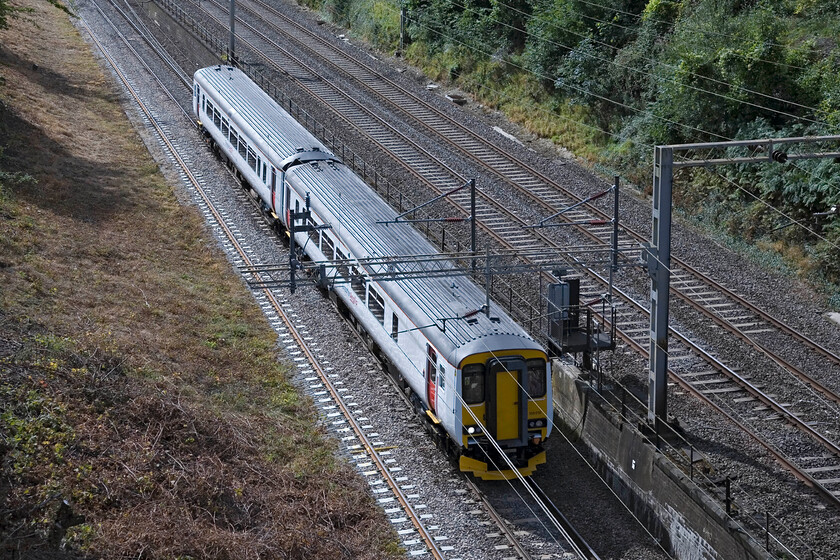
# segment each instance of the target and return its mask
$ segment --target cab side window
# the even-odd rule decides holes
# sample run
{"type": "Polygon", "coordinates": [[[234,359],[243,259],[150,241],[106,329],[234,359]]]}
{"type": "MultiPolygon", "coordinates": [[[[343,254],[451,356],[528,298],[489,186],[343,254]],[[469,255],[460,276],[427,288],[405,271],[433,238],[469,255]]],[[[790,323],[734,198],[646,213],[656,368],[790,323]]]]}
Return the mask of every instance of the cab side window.
{"type": "Polygon", "coordinates": [[[542,359],[530,359],[526,362],[528,370],[528,398],[532,399],[544,397],[547,389],[546,384],[546,362],[542,359]]]}
{"type": "Polygon", "coordinates": [[[462,375],[462,395],[465,403],[469,405],[482,403],[485,399],[485,369],[483,364],[469,364],[463,368],[462,375]]]}

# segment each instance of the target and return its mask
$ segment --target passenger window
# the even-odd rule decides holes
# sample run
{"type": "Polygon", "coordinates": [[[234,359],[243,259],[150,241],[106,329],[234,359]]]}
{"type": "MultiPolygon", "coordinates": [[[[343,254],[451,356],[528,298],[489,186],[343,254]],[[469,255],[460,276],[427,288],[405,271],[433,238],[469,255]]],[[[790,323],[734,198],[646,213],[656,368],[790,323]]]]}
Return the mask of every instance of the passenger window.
{"type": "MultiPolygon", "coordinates": [[[[340,249],[336,249],[336,260],[338,260],[337,266],[338,274],[344,278],[348,278],[349,274],[349,268],[347,263],[348,257],[347,255],[343,253],[340,249]]],[[[325,239],[329,239],[329,237],[325,235],[325,239]]]]}
{"type": "Polygon", "coordinates": [[[247,160],[249,167],[256,171],[257,165],[256,155],[255,154],[253,150],[249,148],[247,152],[247,160]]]}
{"type": "Polygon", "coordinates": [[[222,119],[221,130],[223,136],[228,137],[229,133],[228,121],[226,119],[222,119]]]}
{"type": "Polygon", "coordinates": [[[366,288],[366,279],[355,265],[351,269],[351,273],[350,277],[351,287],[353,290],[362,301],[364,301],[366,288]]]}
{"type": "Polygon", "coordinates": [[[311,241],[318,247],[320,242],[320,237],[321,231],[315,228],[316,224],[312,218],[309,218],[307,224],[313,227],[308,231],[308,235],[311,241]]]}
{"type": "Polygon", "coordinates": [[[398,340],[399,328],[399,321],[398,316],[394,313],[392,316],[392,321],[391,338],[396,341],[398,340]]]}
{"type": "Polygon", "coordinates": [[[542,359],[531,359],[526,361],[528,372],[528,395],[530,399],[540,398],[545,396],[547,388],[546,385],[546,362],[542,359]]]}
{"type": "Polygon", "coordinates": [[[427,354],[426,373],[427,383],[433,386],[435,385],[435,380],[437,373],[437,354],[435,350],[427,343],[427,354]]]}
{"type": "Polygon", "coordinates": [[[384,299],[371,285],[370,287],[368,297],[368,308],[377,319],[384,327],[384,317],[385,313],[384,304],[384,299]]]}
{"type": "Polygon", "coordinates": [[[322,238],[322,251],[326,258],[330,260],[334,259],[334,244],[332,240],[329,235],[325,233],[322,238]]]}
{"type": "Polygon", "coordinates": [[[221,127],[221,115],[219,111],[215,110],[214,113],[213,120],[216,127],[220,129],[221,127]]]}
{"type": "Polygon", "coordinates": [[[462,376],[463,380],[462,385],[462,395],[465,403],[469,405],[484,403],[485,397],[485,369],[483,364],[469,364],[463,368],[462,376]]]}
{"type": "Polygon", "coordinates": [[[205,111],[208,116],[212,118],[212,116],[214,111],[214,107],[211,102],[207,102],[205,107],[205,111]]]}
{"type": "Polygon", "coordinates": [[[445,390],[445,368],[443,364],[440,364],[439,367],[438,383],[441,390],[445,390]]]}
{"type": "Polygon", "coordinates": [[[239,140],[239,145],[238,149],[240,156],[244,159],[242,160],[246,159],[248,151],[248,146],[246,142],[241,138],[239,140]]]}

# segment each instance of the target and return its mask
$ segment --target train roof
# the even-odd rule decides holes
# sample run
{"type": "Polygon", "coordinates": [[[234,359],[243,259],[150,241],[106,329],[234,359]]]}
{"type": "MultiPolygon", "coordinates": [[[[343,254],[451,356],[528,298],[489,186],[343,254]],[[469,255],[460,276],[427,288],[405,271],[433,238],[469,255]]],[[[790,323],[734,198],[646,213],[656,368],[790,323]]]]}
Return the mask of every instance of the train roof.
{"type": "MultiPolygon", "coordinates": [[[[447,355],[456,363],[469,354],[508,348],[540,348],[522,328],[491,301],[489,317],[483,313],[473,314],[470,322],[458,318],[483,307],[486,300],[484,292],[449,261],[418,261],[396,258],[393,263],[368,267],[371,273],[406,275],[398,280],[380,280],[376,282],[414,322],[414,327],[431,326],[423,331],[441,351],[448,346],[447,355]],[[426,277],[423,273],[453,274],[449,277],[426,277]]],[[[377,223],[395,219],[397,213],[348,168],[342,165],[305,165],[291,169],[287,177],[302,192],[310,192],[313,199],[313,209],[317,212],[323,206],[322,218],[336,229],[339,237],[346,242],[356,258],[379,258],[392,256],[437,255],[436,249],[410,223],[390,224],[377,223]]]]}
{"type": "Polygon", "coordinates": [[[248,126],[257,138],[263,145],[263,152],[271,152],[279,158],[275,163],[275,167],[280,168],[281,161],[300,152],[317,151],[331,153],[324,145],[239,69],[229,66],[214,66],[200,69],[195,72],[194,79],[207,90],[215,91],[218,95],[217,100],[223,100],[227,106],[219,107],[229,118],[236,119],[239,124],[248,126]]]}
{"type": "MultiPolygon", "coordinates": [[[[404,273],[409,275],[398,280],[381,280],[373,282],[390,296],[414,323],[413,328],[423,327],[423,333],[456,365],[469,354],[512,348],[542,349],[527,333],[500,308],[491,302],[489,317],[482,312],[472,315],[469,321],[461,318],[467,313],[480,309],[485,303],[485,293],[466,276],[440,277],[425,277],[416,273],[459,273],[453,263],[445,260],[396,261],[387,266],[367,267],[369,273],[404,273]]],[[[289,167],[285,177],[300,193],[311,193],[313,211],[325,222],[331,225],[337,237],[344,241],[356,259],[438,254],[437,249],[410,224],[382,224],[396,218],[397,213],[355,173],[337,160],[323,160],[289,167]]],[[[238,69],[212,67],[199,70],[195,75],[205,77],[204,82],[224,95],[231,108],[255,131],[267,138],[276,155],[284,158],[297,152],[300,147],[327,151],[325,147],[238,69]]]]}

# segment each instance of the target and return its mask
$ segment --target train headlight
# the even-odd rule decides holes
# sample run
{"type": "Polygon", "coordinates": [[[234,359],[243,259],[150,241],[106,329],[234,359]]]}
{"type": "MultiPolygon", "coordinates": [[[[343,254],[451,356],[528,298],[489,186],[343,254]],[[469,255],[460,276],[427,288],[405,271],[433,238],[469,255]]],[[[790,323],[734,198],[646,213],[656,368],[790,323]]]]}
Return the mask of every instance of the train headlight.
{"type": "Polygon", "coordinates": [[[467,428],[467,433],[470,434],[470,435],[475,433],[475,428],[472,426],[471,426],[467,428]]]}
{"type": "Polygon", "coordinates": [[[528,423],[528,427],[531,428],[541,428],[546,427],[547,423],[546,419],[537,419],[535,420],[529,420],[528,423]]]}

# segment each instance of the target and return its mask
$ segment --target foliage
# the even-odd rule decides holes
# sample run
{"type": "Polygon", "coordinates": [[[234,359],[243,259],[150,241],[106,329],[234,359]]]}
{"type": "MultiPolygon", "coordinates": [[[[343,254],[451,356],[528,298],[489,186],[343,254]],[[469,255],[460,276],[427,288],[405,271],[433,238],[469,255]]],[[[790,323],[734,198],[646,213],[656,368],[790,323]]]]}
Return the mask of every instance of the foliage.
{"type": "Polygon", "coordinates": [[[15,8],[9,4],[8,0],[0,0],[0,29],[6,29],[8,26],[8,20],[10,17],[14,17],[15,12],[15,8]]]}
{"type": "MultiPolygon", "coordinates": [[[[5,201],[8,195],[7,190],[9,187],[17,185],[33,185],[37,184],[37,180],[30,175],[22,172],[8,172],[0,169],[0,202],[5,201]]],[[[2,158],[2,153],[0,153],[0,158],[2,158]]]]}
{"type": "Polygon", "coordinates": [[[387,50],[395,50],[399,44],[400,18],[399,10],[392,4],[383,0],[364,0],[357,3],[352,4],[346,18],[350,26],[356,34],[360,35],[367,41],[387,50]]]}
{"type": "MultiPolygon", "coordinates": [[[[74,440],[73,429],[65,422],[66,411],[64,406],[49,396],[33,389],[25,391],[9,385],[2,385],[0,390],[0,431],[3,446],[8,450],[6,458],[12,473],[16,476],[29,476],[39,467],[46,465],[53,471],[56,465],[64,461],[65,448],[74,440]]],[[[43,365],[48,369],[57,369],[58,365],[56,361],[52,360],[43,365]]]]}

